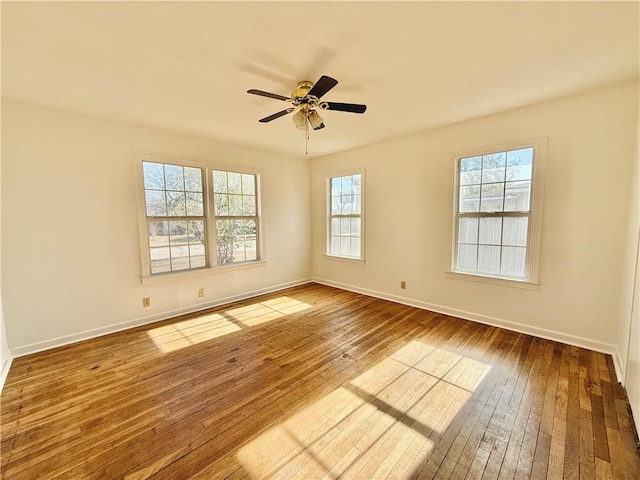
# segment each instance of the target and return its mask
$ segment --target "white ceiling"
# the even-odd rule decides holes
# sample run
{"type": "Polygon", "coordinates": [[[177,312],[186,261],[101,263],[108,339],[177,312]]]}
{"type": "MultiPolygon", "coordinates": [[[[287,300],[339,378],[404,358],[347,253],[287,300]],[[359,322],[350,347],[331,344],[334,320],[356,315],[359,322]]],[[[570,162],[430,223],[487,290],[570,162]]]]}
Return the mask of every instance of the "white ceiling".
{"type": "Polygon", "coordinates": [[[394,138],[560,96],[639,75],[639,2],[235,2],[2,2],[2,94],[6,97],[297,156],[304,156],[305,136],[286,116],[263,125],[256,120],[286,108],[286,103],[245,93],[251,87],[288,96],[299,80],[316,81],[323,73],[340,81],[322,100],[368,104],[365,115],[331,111],[322,112],[327,128],[310,133],[309,156],[318,156],[394,138]]]}

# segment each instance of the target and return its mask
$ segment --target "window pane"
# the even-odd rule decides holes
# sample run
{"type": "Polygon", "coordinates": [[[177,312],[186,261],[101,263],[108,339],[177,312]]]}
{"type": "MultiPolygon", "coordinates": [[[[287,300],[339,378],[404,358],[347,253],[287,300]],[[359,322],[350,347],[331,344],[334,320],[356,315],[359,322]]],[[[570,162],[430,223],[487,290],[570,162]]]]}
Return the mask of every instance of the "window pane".
{"type": "Polygon", "coordinates": [[[478,218],[459,218],[458,235],[458,242],[463,243],[474,244],[478,242],[478,218]]]}
{"type": "Polygon", "coordinates": [[[233,224],[231,220],[216,220],[216,236],[217,258],[217,264],[228,264],[233,262],[233,252],[236,241],[236,237],[233,228],[233,224]]]}
{"type": "Polygon", "coordinates": [[[350,243],[350,248],[349,255],[353,257],[360,257],[361,255],[361,241],[360,237],[352,237],[350,243]]]}
{"type": "Polygon", "coordinates": [[[227,172],[228,184],[228,193],[241,194],[242,192],[242,175],[238,173],[232,172],[227,172]]]}
{"type": "Polygon", "coordinates": [[[145,190],[146,214],[148,216],[166,216],[167,214],[166,208],[165,193],[164,191],[150,190],[145,190]]]}
{"type": "Polygon", "coordinates": [[[243,215],[248,216],[252,216],[256,215],[256,197],[251,195],[243,195],[243,215]]]}
{"type": "Polygon", "coordinates": [[[206,266],[206,258],[204,252],[204,245],[201,244],[189,245],[190,253],[190,268],[201,268],[206,266]]]}
{"type": "Polygon", "coordinates": [[[258,259],[257,254],[257,242],[254,235],[252,236],[248,235],[245,241],[245,257],[247,261],[256,260],[258,259]]]}
{"type": "Polygon", "coordinates": [[[464,158],[460,160],[460,185],[476,185],[481,183],[481,179],[482,157],[474,157],[464,158]]]}
{"type": "Polygon", "coordinates": [[[349,195],[353,194],[353,182],[351,176],[345,176],[341,177],[341,194],[344,195],[349,195]]]}
{"type": "Polygon", "coordinates": [[[331,235],[340,235],[341,233],[341,219],[339,218],[332,218],[331,221],[331,235]]]}
{"type": "Polygon", "coordinates": [[[525,277],[526,255],[526,247],[503,247],[502,258],[501,273],[505,275],[521,277],[525,277]]]}
{"type": "Polygon", "coordinates": [[[355,174],[352,176],[353,186],[353,190],[354,194],[360,195],[362,192],[361,186],[362,180],[362,175],[360,174],[355,174]]]}
{"type": "Polygon", "coordinates": [[[460,187],[459,210],[461,212],[478,212],[480,204],[480,186],[466,186],[460,187]]]}
{"type": "Polygon", "coordinates": [[[168,272],[171,271],[169,247],[161,247],[159,248],[150,248],[151,272],[152,274],[168,272]]]}
{"type": "Polygon", "coordinates": [[[505,211],[530,211],[531,181],[517,181],[515,182],[506,182],[505,199],[505,211]]]}
{"type": "Polygon", "coordinates": [[[227,216],[229,213],[229,208],[228,195],[224,194],[214,194],[214,207],[216,216],[227,216]]]}
{"type": "Polygon", "coordinates": [[[148,221],[148,227],[149,241],[150,247],[169,246],[168,226],[168,222],[164,221],[148,221]]]}
{"type": "Polygon", "coordinates": [[[243,194],[248,195],[255,195],[255,176],[250,174],[242,174],[242,190],[243,194]]]}
{"type": "Polygon", "coordinates": [[[163,164],[147,162],[143,162],[144,189],[149,189],[164,190],[165,186],[164,177],[164,171],[163,164]]]}
{"type": "Polygon", "coordinates": [[[351,234],[350,227],[351,223],[349,218],[342,218],[341,221],[341,233],[343,236],[347,236],[351,234]]]}
{"type": "Polygon", "coordinates": [[[485,155],[482,158],[482,183],[504,182],[505,178],[506,153],[504,152],[485,155]]]}
{"type": "Polygon", "coordinates": [[[501,245],[502,229],[502,217],[486,217],[479,219],[479,238],[478,243],[488,245],[501,245]]]}
{"type": "Polygon", "coordinates": [[[228,202],[229,206],[228,215],[231,216],[242,216],[242,195],[229,194],[228,197],[228,202]]]}
{"type": "Polygon", "coordinates": [[[501,246],[494,246],[478,245],[478,264],[477,271],[481,273],[494,274],[500,274],[500,254],[501,246]]]}
{"type": "Polygon", "coordinates": [[[332,235],[331,238],[330,253],[332,254],[336,254],[336,255],[340,253],[340,239],[341,237],[337,235],[332,235]]]}
{"type": "Polygon", "coordinates": [[[481,188],[481,194],[480,211],[485,212],[498,212],[503,211],[504,183],[492,183],[490,184],[483,184],[481,188]]]}
{"type": "Polygon", "coordinates": [[[184,169],[182,166],[172,165],[165,165],[165,184],[167,190],[184,190],[185,187],[184,182],[184,174],[183,176],[184,169]]]}
{"type": "Polygon", "coordinates": [[[352,213],[356,214],[361,215],[362,211],[362,195],[360,194],[355,194],[354,197],[355,202],[354,205],[354,212],[352,213]]]}
{"type": "Polygon", "coordinates": [[[174,271],[178,270],[182,270],[190,268],[189,255],[189,249],[187,245],[181,246],[171,246],[171,269],[174,271]]]}
{"type": "Polygon", "coordinates": [[[169,216],[186,216],[186,204],[185,193],[183,192],[167,191],[167,212],[169,216]]]}
{"type": "Polygon", "coordinates": [[[471,272],[476,271],[477,267],[477,245],[458,244],[458,251],[457,268],[458,270],[471,271],[471,272]]]}
{"type": "Polygon", "coordinates": [[[173,245],[188,244],[188,238],[187,221],[169,221],[169,235],[170,243],[173,247],[173,245]]]}
{"type": "Polygon", "coordinates": [[[336,177],[331,179],[331,195],[332,197],[339,196],[342,194],[342,181],[341,177],[336,177]]]}
{"type": "Polygon", "coordinates": [[[331,200],[331,214],[333,215],[337,215],[342,214],[341,207],[340,197],[332,197],[331,200]]]}
{"type": "Polygon", "coordinates": [[[186,192],[186,216],[203,216],[204,209],[203,202],[203,194],[198,192],[186,192]]]}
{"type": "Polygon", "coordinates": [[[188,237],[189,243],[203,243],[205,238],[204,229],[204,220],[189,220],[188,223],[188,237]]]}
{"type": "Polygon", "coordinates": [[[352,236],[357,237],[361,236],[361,219],[359,218],[351,218],[350,221],[350,232],[352,236]]]}
{"type": "Polygon", "coordinates": [[[185,190],[191,192],[202,192],[202,172],[200,168],[185,167],[184,170],[185,186],[185,190]]]}
{"type": "Polygon", "coordinates": [[[524,149],[514,150],[507,152],[507,159],[506,180],[508,181],[525,180],[530,180],[532,176],[533,148],[529,147],[524,149]]]}
{"type": "Polygon", "coordinates": [[[257,222],[254,220],[216,220],[217,256],[218,264],[227,264],[231,263],[257,259],[257,222]]]}
{"type": "Polygon", "coordinates": [[[502,245],[517,246],[526,247],[528,234],[528,217],[504,217],[502,245]]]}
{"type": "Polygon", "coordinates": [[[342,255],[349,256],[350,252],[350,237],[346,236],[342,236],[341,239],[340,250],[340,254],[342,255]]]}
{"type": "Polygon", "coordinates": [[[227,172],[221,171],[217,171],[213,170],[213,183],[214,193],[227,193],[227,172]]]}

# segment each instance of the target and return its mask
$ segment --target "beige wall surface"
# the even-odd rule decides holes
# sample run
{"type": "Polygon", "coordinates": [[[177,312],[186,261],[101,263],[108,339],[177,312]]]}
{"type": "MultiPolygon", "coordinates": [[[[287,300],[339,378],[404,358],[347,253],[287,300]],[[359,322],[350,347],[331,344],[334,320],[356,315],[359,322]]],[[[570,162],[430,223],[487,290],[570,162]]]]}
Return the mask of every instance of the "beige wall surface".
{"type": "Polygon", "coordinates": [[[123,328],[250,294],[305,281],[310,278],[310,168],[308,159],[288,157],[101,119],[10,101],[3,101],[2,162],[2,234],[2,293],[8,342],[13,353],[22,354],[123,328]],[[256,171],[260,174],[267,266],[214,273],[201,277],[142,285],[138,217],[137,182],[135,153],[150,153],[164,157],[256,171]],[[151,296],[151,307],[142,308],[142,297],[151,296]],[[206,297],[198,298],[199,287],[205,287],[206,297]]]}
{"type": "Polygon", "coordinates": [[[638,81],[630,81],[564,98],[338,154],[312,160],[313,273],[319,281],[434,310],[613,353],[621,372],[626,352],[621,330],[628,329],[634,272],[629,263],[637,241],[629,226],[629,209],[632,193],[635,139],[638,123],[638,81]],[[548,137],[539,285],[536,291],[451,278],[444,273],[450,266],[453,209],[454,153],[470,149],[538,137],[548,137]],[[366,168],[365,264],[351,263],[325,257],[325,185],[327,174],[355,168],[366,168]],[[401,280],[408,282],[406,290],[399,289],[401,280]]]}

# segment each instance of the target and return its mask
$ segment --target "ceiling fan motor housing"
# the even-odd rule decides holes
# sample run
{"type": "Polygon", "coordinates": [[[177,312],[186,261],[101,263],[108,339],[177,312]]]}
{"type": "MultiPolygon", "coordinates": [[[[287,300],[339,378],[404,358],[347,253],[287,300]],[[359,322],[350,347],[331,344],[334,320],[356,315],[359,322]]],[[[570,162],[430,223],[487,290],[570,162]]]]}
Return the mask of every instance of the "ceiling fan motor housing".
{"type": "Polygon", "coordinates": [[[309,91],[310,91],[314,84],[310,81],[301,81],[297,83],[297,89],[292,92],[291,97],[294,99],[305,97],[309,91]]]}

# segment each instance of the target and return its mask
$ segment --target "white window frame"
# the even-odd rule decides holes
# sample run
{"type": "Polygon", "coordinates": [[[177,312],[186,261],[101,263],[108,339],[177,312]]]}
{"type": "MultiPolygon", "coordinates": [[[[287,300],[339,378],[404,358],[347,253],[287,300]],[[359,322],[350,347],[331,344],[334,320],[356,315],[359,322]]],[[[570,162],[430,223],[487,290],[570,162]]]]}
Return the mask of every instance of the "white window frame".
{"type": "Polygon", "coordinates": [[[141,281],[143,285],[193,278],[230,271],[265,266],[266,264],[266,252],[265,243],[262,233],[264,231],[263,224],[261,192],[261,173],[255,170],[220,164],[212,164],[194,161],[187,161],[177,158],[171,158],[150,154],[137,154],[133,155],[135,167],[135,174],[137,189],[139,238],[141,265],[141,281]],[[150,162],[203,169],[203,175],[206,262],[206,267],[151,274],[151,264],[144,182],[143,165],[145,161],[150,162]],[[256,180],[257,238],[257,260],[217,265],[216,249],[216,239],[212,175],[214,170],[249,174],[254,175],[256,180]]]}
{"type": "MultiPolygon", "coordinates": [[[[547,136],[537,138],[472,149],[457,153],[453,155],[454,174],[453,199],[452,239],[450,257],[450,269],[446,271],[448,277],[498,285],[537,290],[539,286],[539,272],[544,190],[544,181],[546,166],[547,136]],[[457,270],[458,228],[460,215],[459,208],[460,176],[460,160],[464,158],[520,149],[532,147],[534,151],[533,157],[532,180],[528,231],[524,278],[520,278],[457,270]]],[[[503,216],[518,215],[518,212],[482,212],[477,216],[503,216]]]]}
{"type": "Polygon", "coordinates": [[[325,195],[326,199],[325,248],[325,257],[329,259],[364,264],[365,260],[365,229],[366,177],[364,168],[329,173],[326,177],[326,182],[325,195]],[[338,215],[333,215],[331,205],[331,182],[333,178],[349,176],[356,174],[361,174],[361,201],[360,214],[338,215]],[[339,255],[331,252],[332,218],[360,218],[360,256],[358,257],[339,255]]]}

